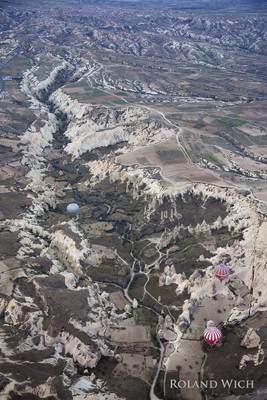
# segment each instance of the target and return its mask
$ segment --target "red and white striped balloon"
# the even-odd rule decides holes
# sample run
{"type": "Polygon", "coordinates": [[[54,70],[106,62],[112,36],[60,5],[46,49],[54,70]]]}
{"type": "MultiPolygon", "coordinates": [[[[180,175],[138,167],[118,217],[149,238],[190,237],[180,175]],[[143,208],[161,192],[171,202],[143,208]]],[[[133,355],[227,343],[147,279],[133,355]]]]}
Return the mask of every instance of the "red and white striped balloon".
{"type": "Polygon", "coordinates": [[[222,263],[217,265],[214,268],[214,273],[215,277],[216,277],[221,281],[227,279],[230,273],[230,271],[229,267],[222,263]]]}
{"type": "Polygon", "coordinates": [[[217,328],[213,322],[214,321],[210,321],[207,323],[207,327],[204,331],[203,334],[203,338],[205,342],[211,346],[215,345],[219,342],[221,341],[222,335],[221,331],[217,328]]]}

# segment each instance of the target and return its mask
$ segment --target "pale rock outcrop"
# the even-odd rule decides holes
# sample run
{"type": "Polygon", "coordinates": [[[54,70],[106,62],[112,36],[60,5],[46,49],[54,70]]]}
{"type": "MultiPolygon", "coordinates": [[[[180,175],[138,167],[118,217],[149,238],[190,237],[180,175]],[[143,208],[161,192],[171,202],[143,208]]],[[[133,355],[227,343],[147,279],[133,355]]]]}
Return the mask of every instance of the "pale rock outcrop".
{"type": "Polygon", "coordinates": [[[253,366],[258,366],[262,364],[264,361],[265,355],[264,351],[261,346],[262,345],[259,345],[258,350],[256,354],[247,354],[243,355],[240,361],[239,368],[240,369],[242,369],[247,366],[248,363],[252,363],[255,365],[253,366]]]}
{"type": "Polygon", "coordinates": [[[89,245],[87,241],[80,232],[74,221],[70,221],[67,223],[63,224],[56,229],[50,236],[50,243],[49,247],[46,252],[47,255],[52,252],[52,255],[56,255],[56,258],[60,259],[69,269],[71,273],[72,271],[76,276],[80,276],[82,274],[80,262],[86,259],[90,252],[89,245]],[[71,229],[75,234],[78,239],[79,237],[79,242],[76,241],[67,234],[64,230],[64,226],[71,229]]]}
{"type": "Polygon", "coordinates": [[[97,364],[101,357],[100,351],[93,350],[95,351],[90,350],[89,346],[77,338],[70,334],[66,332],[62,332],[58,338],[59,342],[63,344],[64,354],[72,356],[74,362],[77,362],[81,367],[88,368],[94,368],[97,364]]]}
{"type": "Polygon", "coordinates": [[[62,112],[66,115],[69,121],[68,127],[65,133],[69,141],[64,150],[75,158],[87,151],[102,147],[106,147],[120,143],[125,142],[132,146],[145,145],[164,141],[174,134],[172,129],[159,126],[153,121],[147,121],[148,116],[148,112],[143,109],[132,106],[122,109],[115,115],[114,111],[99,107],[98,109],[89,105],[80,104],[77,100],[73,100],[65,93],[60,88],[50,96],[50,101],[62,112]],[[94,115],[98,112],[98,118],[94,115]]]}
{"type": "Polygon", "coordinates": [[[159,286],[168,286],[172,284],[178,285],[175,291],[177,295],[179,295],[184,292],[184,291],[188,286],[189,283],[185,276],[185,274],[177,274],[173,265],[170,266],[166,265],[163,272],[160,276],[159,279],[159,286]]]}
{"type": "Polygon", "coordinates": [[[134,298],[132,304],[133,309],[139,308],[138,307],[138,302],[136,298],[134,298]]]}
{"type": "Polygon", "coordinates": [[[253,348],[257,348],[260,344],[260,338],[253,328],[250,328],[244,337],[241,342],[241,346],[245,347],[249,349],[253,348]]]}

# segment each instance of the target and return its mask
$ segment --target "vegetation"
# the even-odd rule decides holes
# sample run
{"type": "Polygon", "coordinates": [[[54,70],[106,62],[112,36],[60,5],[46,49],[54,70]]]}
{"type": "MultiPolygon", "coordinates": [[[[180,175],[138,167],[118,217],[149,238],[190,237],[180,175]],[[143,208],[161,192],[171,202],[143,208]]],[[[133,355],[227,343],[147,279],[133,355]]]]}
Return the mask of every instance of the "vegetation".
{"type": "Polygon", "coordinates": [[[155,315],[149,310],[145,308],[138,308],[133,310],[133,314],[134,320],[136,325],[149,326],[150,326],[156,323],[155,315]]]}
{"type": "Polygon", "coordinates": [[[241,126],[249,122],[249,121],[243,119],[231,117],[220,117],[216,119],[218,120],[217,121],[222,124],[225,128],[232,128],[241,126]]]}
{"type": "Polygon", "coordinates": [[[178,161],[180,157],[180,155],[179,151],[175,149],[176,150],[160,150],[159,149],[158,154],[160,158],[163,163],[174,163],[178,161]]]}
{"type": "Polygon", "coordinates": [[[108,104],[112,104],[110,105],[115,104],[124,104],[125,102],[123,99],[115,98],[113,100],[112,98],[112,102],[111,100],[108,104]]]}
{"type": "Polygon", "coordinates": [[[213,164],[219,167],[222,167],[223,165],[223,163],[215,156],[213,156],[215,155],[210,153],[206,153],[202,155],[202,158],[206,159],[208,162],[213,164]]]}
{"type": "Polygon", "coordinates": [[[128,96],[128,93],[123,91],[117,91],[115,94],[118,96],[128,96]]]}

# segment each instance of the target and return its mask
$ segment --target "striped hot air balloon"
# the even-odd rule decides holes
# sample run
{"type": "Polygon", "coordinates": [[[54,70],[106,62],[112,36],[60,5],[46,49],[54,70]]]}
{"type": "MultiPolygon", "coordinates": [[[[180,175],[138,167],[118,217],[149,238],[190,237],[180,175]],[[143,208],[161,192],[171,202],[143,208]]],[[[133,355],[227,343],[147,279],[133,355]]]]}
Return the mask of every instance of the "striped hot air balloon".
{"type": "Polygon", "coordinates": [[[213,321],[208,321],[207,326],[203,333],[203,338],[205,342],[211,346],[215,345],[220,341],[222,337],[222,333],[221,332],[215,325],[213,321]]]}
{"type": "Polygon", "coordinates": [[[214,273],[215,277],[216,277],[221,281],[222,281],[229,277],[230,271],[229,267],[222,263],[217,265],[214,268],[214,273]]]}

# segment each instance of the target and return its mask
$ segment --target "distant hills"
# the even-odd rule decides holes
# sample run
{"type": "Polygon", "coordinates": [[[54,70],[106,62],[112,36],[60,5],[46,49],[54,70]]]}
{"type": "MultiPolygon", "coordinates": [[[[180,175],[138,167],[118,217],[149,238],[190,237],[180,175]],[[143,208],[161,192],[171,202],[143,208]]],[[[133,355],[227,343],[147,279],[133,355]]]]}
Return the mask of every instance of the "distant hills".
{"type": "Polygon", "coordinates": [[[186,11],[217,11],[236,10],[256,12],[267,11],[267,0],[164,0],[164,2],[161,0],[39,0],[37,4],[35,0],[0,0],[0,9],[9,6],[21,6],[28,7],[26,6],[36,7],[53,3],[54,6],[75,5],[79,6],[83,4],[94,5],[108,5],[122,7],[127,7],[131,8],[136,7],[165,8],[186,11]]]}

